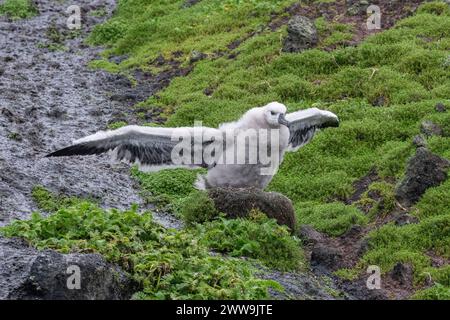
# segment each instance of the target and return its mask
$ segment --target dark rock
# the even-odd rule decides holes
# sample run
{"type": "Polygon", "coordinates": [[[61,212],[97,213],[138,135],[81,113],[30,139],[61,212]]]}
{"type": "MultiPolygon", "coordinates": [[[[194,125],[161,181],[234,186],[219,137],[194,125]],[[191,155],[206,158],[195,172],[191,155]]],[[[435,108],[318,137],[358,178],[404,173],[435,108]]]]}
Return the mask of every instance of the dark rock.
{"type": "Polygon", "coordinates": [[[188,8],[196,4],[202,0],[184,0],[186,1],[182,4],[182,8],[188,8]]]}
{"type": "Polygon", "coordinates": [[[367,277],[363,277],[356,280],[351,281],[347,280],[343,281],[341,285],[338,287],[342,290],[353,300],[387,300],[388,296],[384,289],[368,289],[367,282],[367,277]]]}
{"type": "Polygon", "coordinates": [[[394,267],[390,274],[391,278],[397,282],[401,285],[411,285],[413,281],[413,269],[411,265],[402,263],[397,263],[394,267]]]}
{"type": "Polygon", "coordinates": [[[446,106],[442,103],[437,103],[435,107],[435,110],[438,112],[446,112],[446,106]]]}
{"type": "Polygon", "coordinates": [[[398,213],[394,215],[394,223],[399,226],[416,223],[418,222],[418,219],[415,217],[409,214],[405,213],[401,212],[403,213],[398,213]]]}
{"type": "Polygon", "coordinates": [[[335,270],[339,269],[342,264],[342,254],[338,249],[321,244],[317,244],[313,249],[311,255],[311,259],[310,263],[314,271],[325,272],[335,271],[335,270]]]}
{"type": "Polygon", "coordinates": [[[369,6],[369,1],[365,0],[346,0],[347,9],[347,13],[352,16],[359,15],[366,15],[367,9],[369,6]]]}
{"type": "Polygon", "coordinates": [[[347,230],[344,235],[341,236],[344,238],[358,238],[363,232],[363,228],[359,225],[354,225],[350,227],[351,228],[347,230]]]}
{"type": "Polygon", "coordinates": [[[137,101],[138,98],[136,94],[131,92],[124,92],[126,93],[117,94],[113,94],[110,98],[111,100],[121,102],[125,102],[129,101],[134,102],[132,101],[137,101]]]}
{"type": "Polygon", "coordinates": [[[295,16],[288,22],[288,34],[284,42],[283,51],[288,52],[300,52],[307,49],[314,47],[318,42],[318,37],[317,30],[314,24],[311,20],[306,17],[302,16],[295,16]]]}
{"type": "Polygon", "coordinates": [[[0,299],[52,300],[64,300],[68,299],[91,300],[95,299],[106,300],[129,299],[133,293],[139,289],[135,283],[129,279],[121,269],[108,263],[99,254],[61,254],[51,250],[39,251],[29,246],[23,241],[19,239],[10,239],[0,238],[0,284],[0,299]],[[75,283],[70,281],[74,272],[67,269],[72,266],[78,267],[80,272],[80,289],[69,289],[68,284],[75,283]]]}
{"type": "Polygon", "coordinates": [[[427,145],[427,143],[423,136],[419,135],[416,135],[413,139],[413,144],[417,147],[426,147],[427,145]]]}
{"type": "Polygon", "coordinates": [[[428,188],[436,186],[443,182],[447,177],[447,171],[450,166],[450,162],[446,159],[440,157],[432,153],[425,148],[420,147],[416,149],[416,154],[409,160],[405,176],[396,189],[396,198],[403,206],[409,206],[417,202],[422,195],[428,188]]]}
{"type": "Polygon", "coordinates": [[[425,121],[423,121],[421,125],[421,132],[424,134],[429,137],[430,136],[436,135],[437,136],[441,136],[443,135],[443,131],[441,127],[431,121],[427,120],[425,121]]]}
{"type": "Polygon", "coordinates": [[[276,219],[279,224],[288,226],[293,232],[295,229],[296,221],[294,209],[290,200],[281,194],[273,192],[265,192],[261,190],[253,188],[244,189],[242,188],[214,188],[208,190],[208,195],[213,201],[217,210],[224,213],[230,218],[243,217],[247,217],[252,209],[257,209],[266,214],[268,217],[276,219]]]}
{"type": "Polygon", "coordinates": [[[315,244],[324,240],[324,236],[319,232],[309,225],[303,225],[300,227],[299,234],[300,237],[305,243],[310,244],[315,244]]]}

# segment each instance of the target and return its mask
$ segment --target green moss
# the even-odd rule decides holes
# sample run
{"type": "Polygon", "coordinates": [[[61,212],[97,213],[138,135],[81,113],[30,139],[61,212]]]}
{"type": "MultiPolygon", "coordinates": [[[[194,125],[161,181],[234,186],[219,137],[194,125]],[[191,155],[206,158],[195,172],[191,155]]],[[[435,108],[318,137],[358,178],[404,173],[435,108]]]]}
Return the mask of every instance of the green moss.
{"type": "Polygon", "coordinates": [[[418,291],[411,298],[411,299],[416,300],[450,300],[450,288],[449,286],[445,286],[438,284],[436,284],[430,288],[418,291]]]}
{"type": "Polygon", "coordinates": [[[368,219],[356,208],[352,206],[347,206],[341,203],[331,203],[327,204],[315,205],[309,206],[306,204],[297,208],[297,218],[299,224],[309,224],[319,231],[320,231],[332,236],[339,236],[346,232],[352,225],[365,225],[368,219]]]}
{"type": "Polygon", "coordinates": [[[413,265],[416,276],[420,274],[425,268],[430,266],[430,258],[424,253],[429,250],[435,254],[446,258],[450,257],[450,216],[447,214],[442,214],[421,220],[419,224],[413,224],[400,227],[389,224],[381,227],[368,235],[370,249],[362,258],[361,263],[363,266],[374,265],[379,265],[383,272],[389,271],[398,262],[407,262],[413,265]]]}
{"type": "Polygon", "coordinates": [[[335,275],[342,279],[349,280],[355,280],[358,278],[359,274],[359,270],[358,269],[354,269],[345,268],[341,269],[340,269],[334,272],[335,275]]]}
{"type": "Polygon", "coordinates": [[[89,15],[91,16],[98,17],[102,17],[107,15],[107,12],[105,8],[102,8],[98,9],[89,11],[89,15]]]}
{"type": "Polygon", "coordinates": [[[30,18],[38,14],[38,11],[35,5],[29,0],[5,0],[0,6],[0,15],[6,15],[14,19],[23,19],[30,18]]]}

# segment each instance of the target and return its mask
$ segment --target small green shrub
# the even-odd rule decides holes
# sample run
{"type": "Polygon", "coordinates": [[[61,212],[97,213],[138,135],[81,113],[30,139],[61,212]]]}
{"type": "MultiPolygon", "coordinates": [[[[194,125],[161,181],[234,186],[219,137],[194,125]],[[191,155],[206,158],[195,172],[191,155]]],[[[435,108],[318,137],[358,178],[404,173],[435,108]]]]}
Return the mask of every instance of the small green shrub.
{"type": "MultiPolygon", "coordinates": [[[[211,255],[209,248],[199,242],[197,234],[187,231],[167,230],[157,224],[149,213],[138,213],[136,207],[124,212],[116,210],[104,210],[89,202],[74,199],[71,205],[59,208],[54,214],[46,218],[34,212],[30,220],[18,220],[5,227],[0,229],[0,233],[7,237],[22,237],[39,249],[51,248],[63,253],[76,252],[97,252],[105,256],[108,261],[118,264],[133,278],[140,283],[143,289],[135,295],[135,299],[262,299],[268,297],[268,288],[272,287],[280,289],[280,285],[273,281],[262,280],[255,277],[256,269],[249,263],[243,260],[211,255]]],[[[54,205],[49,204],[48,196],[39,194],[43,201],[44,206],[54,209],[54,205]]]]}
{"type": "Polygon", "coordinates": [[[0,15],[7,15],[13,19],[24,19],[32,17],[38,14],[38,10],[34,4],[29,0],[5,0],[0,6],[0,15]]]}
{"type": "Polygon", "coordinates": [[[141,188],[154,196],[165,196],[169,199],[172,200],[176,198],[182,198],[187,196],[191,193],[195,191],[194,184],[198,174],[204,172],[204,170],[173,169],[171,169],[148,173],[140,171],[135,167],[132,170],[132,175],[136,177],[139,180],[141,188]]]}
{"type": "Polygon", "coordinates": [[[416,210],[414,210],[414,215],[422,219],[434,216],[446,215],[450,215],[450,179],[447,179],[444,183],[439,186],[432,188],[428,189],[425,193],[420,199],[416,206],[416,210]]]}
{"type": "Polygon", "coordinates": [[[297,209],[298,224],[309,224],[319,231],[320,231],[332,236],[337,236],[341,235],[351,228],[352,225],[365,225],[369,219],[359,210],[355,207],[351,206],[347,206],[341,203],[335,202],[337,203],[322,204],[312,205],[303,207],[299,206],[297,209]]]}

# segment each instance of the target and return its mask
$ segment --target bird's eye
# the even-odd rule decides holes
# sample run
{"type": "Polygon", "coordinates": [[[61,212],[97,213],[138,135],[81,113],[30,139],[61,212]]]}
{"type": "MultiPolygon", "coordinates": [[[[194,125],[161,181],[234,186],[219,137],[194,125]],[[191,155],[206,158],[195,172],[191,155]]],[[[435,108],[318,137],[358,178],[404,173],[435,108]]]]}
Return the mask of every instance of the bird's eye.
{"type": "Polygon", "coordinates": [[[272,111],[271,110],[271,114],[272,116],[276,115],[276,112],[272,111]]]}

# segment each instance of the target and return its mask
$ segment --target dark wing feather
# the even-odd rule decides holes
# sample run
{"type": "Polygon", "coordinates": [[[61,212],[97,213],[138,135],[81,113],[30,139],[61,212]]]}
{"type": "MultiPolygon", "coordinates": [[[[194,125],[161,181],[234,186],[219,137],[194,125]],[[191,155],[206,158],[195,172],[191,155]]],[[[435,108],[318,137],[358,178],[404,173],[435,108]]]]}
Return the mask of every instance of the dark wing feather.
{"type": "Polygon", "coordinates": [[[289,145],[290,151],[294,151],[311,141],[316,131],[319,129],[330,127],[335,127],[339,126],[339,121],[337,116],[330,112],[314,108],[303,110],[287,114],[286,117],[289,123],[289,132],[290,130],[289,145]]]}

